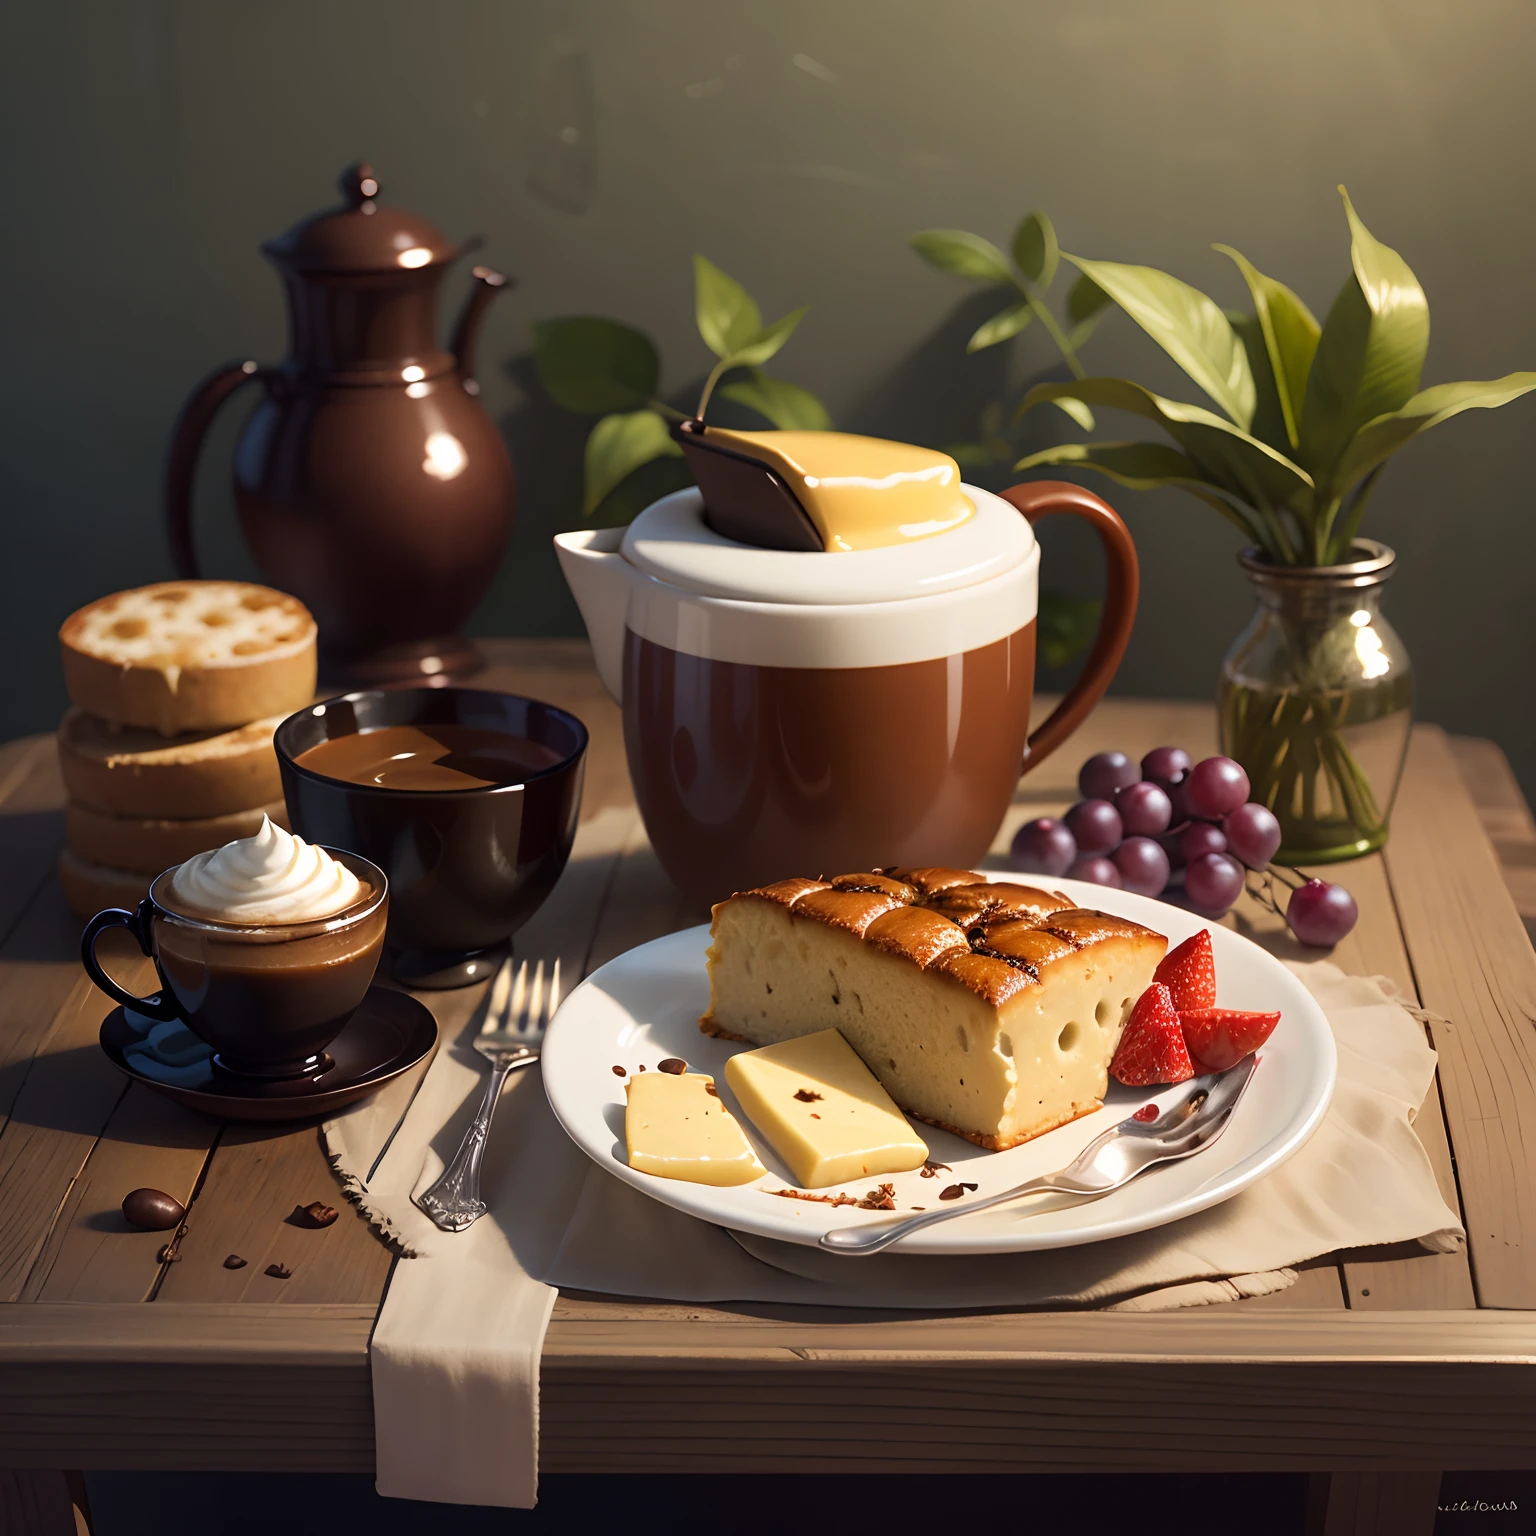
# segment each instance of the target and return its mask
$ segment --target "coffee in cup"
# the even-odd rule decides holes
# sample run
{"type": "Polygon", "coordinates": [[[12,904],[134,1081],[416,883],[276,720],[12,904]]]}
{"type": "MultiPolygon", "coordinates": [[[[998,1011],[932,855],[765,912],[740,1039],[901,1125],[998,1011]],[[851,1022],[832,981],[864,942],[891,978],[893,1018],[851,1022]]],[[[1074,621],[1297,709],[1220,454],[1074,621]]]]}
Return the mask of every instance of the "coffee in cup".
{"type": "Polygon", "coordinates": [[[111,908],[92,917],[82,936],[82,962],[95,984],[126,1008],[156,1021],[179,1020],[214,1049],[216,1067],[238,1075],[273,1079],[318,1076],[331,1065],[324,1049],[348,1023],[373,982],[383,944],[388,905],[387,881],[380,869],[354,854],[314,846],[265,820],[259,832],[162,872],[135,912],[111,908]],[[96,939],[109,927],[125,927],[155,963],[162,991],[139,999],[115,983],[96,958],[96,939]]]}

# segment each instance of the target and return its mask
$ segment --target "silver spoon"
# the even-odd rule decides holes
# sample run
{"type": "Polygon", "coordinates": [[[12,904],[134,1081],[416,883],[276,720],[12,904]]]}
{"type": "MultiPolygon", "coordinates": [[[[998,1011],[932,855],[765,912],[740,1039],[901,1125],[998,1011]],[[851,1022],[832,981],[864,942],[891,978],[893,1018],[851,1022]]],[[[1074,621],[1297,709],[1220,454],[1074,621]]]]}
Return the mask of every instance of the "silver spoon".
{"type": "Polygon", "coordinates": [[[857,1257],[876,1253],[923,1228],[1039,1192],[1058,1191],[1093,1199],[1115,1190],[1156,1165],[1189,1157],[1212,1144],[1225,1129],[1256,1068],[1257,1057],[1249,1056],[1227,1071],[1190,1079],[1181,1097],[1152,1121],[1124,1120],[1098,1136],[1066,1168],[1030,1180],[1018,1186],[947,1208],[880,1224],[864,1223],[833,1228],[820,1238],[819,1247],[829,1252],[857,1257]]]}

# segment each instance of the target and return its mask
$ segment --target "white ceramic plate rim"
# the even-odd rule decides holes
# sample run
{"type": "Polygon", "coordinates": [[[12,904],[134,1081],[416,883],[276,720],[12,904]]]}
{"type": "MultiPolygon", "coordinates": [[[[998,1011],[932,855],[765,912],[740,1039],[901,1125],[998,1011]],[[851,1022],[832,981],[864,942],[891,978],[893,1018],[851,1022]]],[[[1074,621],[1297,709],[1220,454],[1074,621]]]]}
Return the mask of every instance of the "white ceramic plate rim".
{"type": "MultiPolygon", "coordinates": [[[[709,930],[701,925],[639,946],[602,966],[569,995],[550,1024],[542,1053],[543,1079],[553,1112],[573,1141],[604,1170],[659,1202],[726,1228],[810,1246],[825,1230],[855,1221],[890,1220],[890,1214],[763,1195],[792,1181],[725,1090],[720,1069],[726,1056],[747,1047],[698,1034],[695,1020],[708,996],[703,957],[709,930]],[[611,1068],[682,1053],[692,1069],[713,1073],[770,1171],[758,1184],[721,1188],[646,1175],[630,1168],[622,1156],[623,1082],[611,1068]],[[636,996],[660,974],[690,989],[690,996],[670,1002],[670,1016],[660,1018],[636,996]]],[[[1243,936],[1161,901],[1062,879],[1035,881],[1090,907],[1122,915],[1168,934],[1172,945],[1202,928],[1210,928],[1217,957],[1219,1003],[1231,1007],[1282,1007],[1282,1026],[1260,1054],[1259,1068],[1224,1137],[1199,1157],[1152,1172],[1102,1200],[1022,1216],[1018,1205],[956,1218],[909,1237],[890,1251],[915,1254],[1003,1253],[1076,1246],[1148,1230],[1205,1210],[1241,1192],[1292,1157],[1314,1133],[1328,1108],[1336,1081],[1337,1053],[1327,1019],[1299,979],[1269,953],[1243,936]],[[1289,1109],[1266,1097],[1266,1089],[1289,1096],[1289,1109]]],[[[1113,1085],[1105,1109],[1004,1153],[987,1153],[915,1121],[914,1125],[952,1168],[944,1182],[974,1179],[996,1169],[981,1189],[1007,1187],[1067,1162],[1094,1135],[1149,1100],[1168,1101],[1180,1091],[1177,1086],[1134,1092],[1113,1085]]],[[[903,1190],[916,1173],[897,1176],[899,1210],[911,1210],[910,1195],[922,1190],[929,1210],[941,1185],[937,1180],[903,1190]]],[[[1031,878],[987,872],[989,878],[1028,883],[1031,878]]]]}

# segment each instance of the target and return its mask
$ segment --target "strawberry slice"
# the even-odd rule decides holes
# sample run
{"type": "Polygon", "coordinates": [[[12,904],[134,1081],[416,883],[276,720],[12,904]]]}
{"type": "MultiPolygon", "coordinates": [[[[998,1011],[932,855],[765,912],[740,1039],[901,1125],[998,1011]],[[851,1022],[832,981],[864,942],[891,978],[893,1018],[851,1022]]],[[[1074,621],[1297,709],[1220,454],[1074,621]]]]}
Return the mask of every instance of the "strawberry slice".
{"type": "Polygon", "coordinates": [[[1175,1007],[1180,1013],[1197,1009],[1213,1009],[1216,1005],[1216,980],[1211,939],[1208,930],[1203,929],[1169,952],[1156,969],[1153,980],[1168,987],[1175,1007]]]}
{"type": "Polygon", "coordinates": [[[1197,1064],[1196,1073],[1224,1071],[1255,1051],[1267,1041],[1281,1018],[1280,1012],[1249,1012],[1210,1008],[1181,1011],[1180,1021],[1189,1054],[1197,1064]]]}
{"type": "Polygon", "coordinates": [[[1137,1087],[1180,1082],[1196,1075],[1168,986],[1154,982],[1139,998],[1132,1011],[1111,1064],[1110,1072],[1122,1084],[1137,1087]]]}

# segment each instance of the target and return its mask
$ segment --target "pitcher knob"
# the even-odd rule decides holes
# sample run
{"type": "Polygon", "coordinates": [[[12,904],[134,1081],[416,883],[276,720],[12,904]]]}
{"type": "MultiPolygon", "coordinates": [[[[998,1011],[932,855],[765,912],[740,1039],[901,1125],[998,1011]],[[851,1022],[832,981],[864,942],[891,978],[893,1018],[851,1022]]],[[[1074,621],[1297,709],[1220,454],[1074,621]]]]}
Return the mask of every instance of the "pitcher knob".
{"type": "Polygon", "coordinates": [[[379,196],[380,187],[371,166],[366,162],[355,162],[341,174],[338,184],[349,205],[354,208],[358,208],[379,196]]]}

